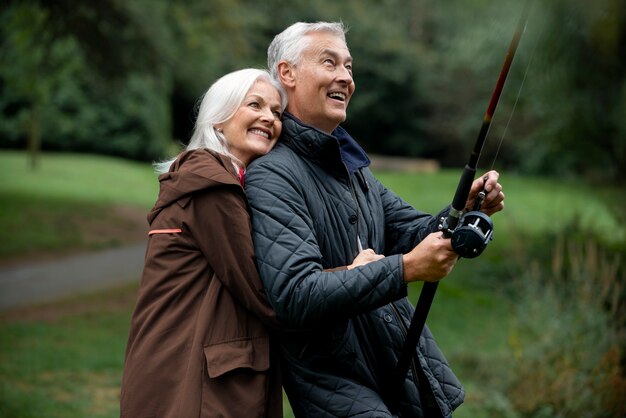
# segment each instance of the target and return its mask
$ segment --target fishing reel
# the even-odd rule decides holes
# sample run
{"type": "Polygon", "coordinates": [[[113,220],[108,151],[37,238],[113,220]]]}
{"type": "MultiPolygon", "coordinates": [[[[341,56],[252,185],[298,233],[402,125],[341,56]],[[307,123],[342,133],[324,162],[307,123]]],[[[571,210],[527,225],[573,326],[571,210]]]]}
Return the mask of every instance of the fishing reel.
{"type": "Polygon", "coordinates": [[[489,216],[479,211],[474,210],[462,214],[456,227],[452,229],[449,228],[447,218],[442,218],[439,228],[444,231],[444,235],[451,238],[451,244],[453,249],[460,257],[467,258],[475,258],[481,254],[493,238],[493,222],[489,216]]]}

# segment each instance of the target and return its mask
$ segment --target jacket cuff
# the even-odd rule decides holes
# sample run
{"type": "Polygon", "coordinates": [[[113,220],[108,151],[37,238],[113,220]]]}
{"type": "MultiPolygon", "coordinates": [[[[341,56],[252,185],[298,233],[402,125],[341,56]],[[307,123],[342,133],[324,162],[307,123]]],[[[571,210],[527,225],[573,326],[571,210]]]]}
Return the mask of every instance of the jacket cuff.
{"type": "Polygon", "coordinates": [[[405,282],[403,278],[404,275],[403,270],[402,255],[395,255],[390,257],[396,257],[397,268],[394,270],[396,274],[396,280],[398,283],[397,289],[399,297],[404,297],[408,295],[408,283],[405,282]]]}

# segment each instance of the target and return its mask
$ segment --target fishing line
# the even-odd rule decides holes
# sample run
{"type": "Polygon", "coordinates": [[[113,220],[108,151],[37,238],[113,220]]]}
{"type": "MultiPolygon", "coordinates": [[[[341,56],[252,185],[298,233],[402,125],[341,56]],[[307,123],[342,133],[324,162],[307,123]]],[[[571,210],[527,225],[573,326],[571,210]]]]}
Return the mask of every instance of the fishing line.
{"type": "MultiPolygon", "coordinates": [[[[538,36],[534,44],[532,51],[525,69],[523,77],[520,85],[517,91],[517,95],[510,113],[502,135],[500,139],[492,162],[489,170],[493,170],[495,164],[498,157],[503,143],[517,106],[530,68],[541,36],[538,36]]],[[[526,30],[528,20],[524,27],[524,33],[526,30]]]]}

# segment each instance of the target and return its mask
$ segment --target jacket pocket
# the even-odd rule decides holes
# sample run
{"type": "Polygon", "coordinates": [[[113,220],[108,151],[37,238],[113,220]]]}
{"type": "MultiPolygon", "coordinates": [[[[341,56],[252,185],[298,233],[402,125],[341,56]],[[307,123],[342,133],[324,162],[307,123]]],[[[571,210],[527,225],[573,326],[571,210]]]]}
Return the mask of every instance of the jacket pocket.
{"type": "Polygon", "coordinates": [[[270,366],[269,336],[263,336],[261,337],[249,338],[219,343],[204,347],[204,353],[207,365],[207,370],[209,377],[215,378],[238,368],[248,368],[258,372],[268,370],[270,366]]]}

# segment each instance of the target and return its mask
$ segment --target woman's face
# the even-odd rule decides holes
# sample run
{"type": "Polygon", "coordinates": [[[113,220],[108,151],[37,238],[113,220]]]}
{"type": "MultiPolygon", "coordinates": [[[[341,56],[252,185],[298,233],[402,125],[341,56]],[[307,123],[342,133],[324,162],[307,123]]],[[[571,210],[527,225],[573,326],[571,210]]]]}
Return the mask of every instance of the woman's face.
{"type": "Polygon", "coordinates": [[[215,127],[221,128],[228,142],[230,152],[247,166],[254,159],[267,153],[273,148],[281,132],[282,124],[281,119],[282,113],[281,98],[277,90],[267,81],[261,79],[256,81],[247,93],[243,101],[233,116],[226,122],[215,127]]]}

